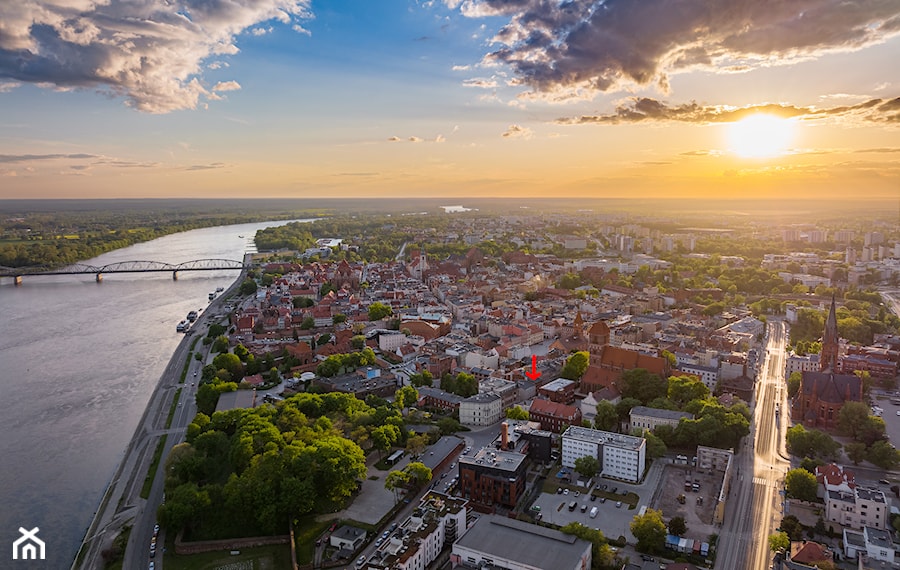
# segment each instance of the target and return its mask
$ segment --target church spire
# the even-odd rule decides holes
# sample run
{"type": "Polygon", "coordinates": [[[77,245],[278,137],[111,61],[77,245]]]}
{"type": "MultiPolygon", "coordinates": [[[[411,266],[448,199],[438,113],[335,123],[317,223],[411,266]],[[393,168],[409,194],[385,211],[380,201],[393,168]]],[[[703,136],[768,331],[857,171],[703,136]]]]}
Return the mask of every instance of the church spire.
{"type": "Polygon", "coordinates": [[[830,310],[825,323],[820,361],[820,371],[833,373],[837,371],[837,367],[839,340],[837,326],[835,297],[833,293],[830,310]]]}

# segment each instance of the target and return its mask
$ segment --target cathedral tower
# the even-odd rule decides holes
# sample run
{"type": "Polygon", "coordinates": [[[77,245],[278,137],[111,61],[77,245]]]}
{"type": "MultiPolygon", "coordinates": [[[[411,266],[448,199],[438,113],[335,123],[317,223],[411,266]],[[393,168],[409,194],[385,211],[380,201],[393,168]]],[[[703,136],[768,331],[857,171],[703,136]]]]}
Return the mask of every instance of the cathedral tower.
{"type": "Polygon", "coordinates": [[[825,323],[820,360],[820,372],[837,372],[839,340],[837,326],[835,298],[833,294],[830,310],[825,323]]]}

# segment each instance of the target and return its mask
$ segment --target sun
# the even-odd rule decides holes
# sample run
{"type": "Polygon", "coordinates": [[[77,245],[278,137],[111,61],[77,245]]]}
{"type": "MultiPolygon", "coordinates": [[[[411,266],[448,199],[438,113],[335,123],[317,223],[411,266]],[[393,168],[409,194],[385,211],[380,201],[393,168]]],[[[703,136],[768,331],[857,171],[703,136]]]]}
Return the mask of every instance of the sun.
{"type": "Polygon", "coordinates": [[[793,123],[789,120],[766,114],[761,113],[750,116],[730,125],[728,134],[730,150],[739,156],[747,158],[770,158],[785,154],[793,138],[793,123]]]}

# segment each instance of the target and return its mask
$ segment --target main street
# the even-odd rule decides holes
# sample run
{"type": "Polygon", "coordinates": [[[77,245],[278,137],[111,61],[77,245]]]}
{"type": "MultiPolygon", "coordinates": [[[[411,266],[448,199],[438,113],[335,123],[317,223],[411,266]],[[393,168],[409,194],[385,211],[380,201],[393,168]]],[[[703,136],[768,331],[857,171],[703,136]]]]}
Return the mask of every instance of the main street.
{"type": "Polygon", "coordinates": [[[773,556],[768,547],[768,537],[777,526],[782,514],[781,510],[783,479],[789,465],[785,449],[785,432],[789,425],[784,365],[787,332],[783,321],[769,322],[765,359],[759,373],[754,400],[754,415],[750,436],[736,456],[731,486],[727,500],[725,520],[719,536],[716,568],[723,570],[742,568],[750,570],[766,570],[773,556]]]}

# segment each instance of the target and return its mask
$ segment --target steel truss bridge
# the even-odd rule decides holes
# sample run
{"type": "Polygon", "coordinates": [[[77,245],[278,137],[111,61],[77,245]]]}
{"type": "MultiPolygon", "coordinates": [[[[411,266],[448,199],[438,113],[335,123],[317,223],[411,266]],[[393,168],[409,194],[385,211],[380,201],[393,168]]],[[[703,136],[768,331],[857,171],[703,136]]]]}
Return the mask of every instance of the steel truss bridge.
{"type": "Polygon", "coordinates": [[[240,261],[224,259],[199,259],[176,264],[154,261],[126,261],[113,263],[102,266],[96,266],[78,263],[62,267],[44,267],[38,266],[14,268],[0,266],[0,278],[8,277],[14,279],[17,285],[21,284],[23,277],[28,276],[63,275],[78,275],[93,274],[98,282],[102,280],[104,274],[129,273],[152,273],[171,272],[173,279],[177,280],[179,272],[194,271],[206,271],[243,270],[251,267],[240,261]]]}

